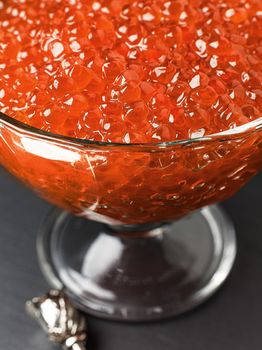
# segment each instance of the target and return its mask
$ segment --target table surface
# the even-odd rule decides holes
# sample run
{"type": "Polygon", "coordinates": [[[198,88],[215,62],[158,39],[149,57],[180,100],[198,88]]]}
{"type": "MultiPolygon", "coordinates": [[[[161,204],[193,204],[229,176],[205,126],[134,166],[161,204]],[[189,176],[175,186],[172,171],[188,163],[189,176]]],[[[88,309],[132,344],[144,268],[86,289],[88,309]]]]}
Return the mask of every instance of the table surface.
{"type": "MultiPolygon", "coordinates": [[[[211,350],[262,350],[262,208],[260,204],[262,197],[262,175],[259,175],[237,194],[223,205],[235,223],[238,237],[238,253],[237,260],[230,278],[221,290],[209,301],[194,311],[178,318],[167,321],[148,324],[124,324],[100,320],[92,317],[88,317],[89,325],[89,350],[211,350]]],[[[46,292],[48,287],[38,267],[35,246],[36,233],[40,223],[50,206],[0,168],[0,221],[1,225],[0,244],[0,350],[52,350],[60,348],[48,342],[45,335],[35,322],[24,313],[24,303],[29,298],[46,292]]]]}

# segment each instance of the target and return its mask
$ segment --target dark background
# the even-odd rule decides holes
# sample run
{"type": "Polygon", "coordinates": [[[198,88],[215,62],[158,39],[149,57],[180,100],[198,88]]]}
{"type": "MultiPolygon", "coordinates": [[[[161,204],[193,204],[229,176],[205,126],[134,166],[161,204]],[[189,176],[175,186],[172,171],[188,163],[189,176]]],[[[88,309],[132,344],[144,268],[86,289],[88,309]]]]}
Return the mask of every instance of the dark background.
{"type": "MultiPolygon", "coordinates": [[[[237,261],[229,279],[223,288],[208,302],[196,310],[181,317],[172,320],[150,324],[123,324],[105,321],[89,317],[89,334],[90,338],[88,350],[218,350],[262,350],[262,191],[262,174],[254,179],[234,197],[223,204],[235,224],[238,236],[238,252],[237,261]]],[[[45,292],[49,289],[39,270],[35,250],[35,237],[40,222],[48,210],[50,206],[0,168],[0,332],[0,350],[45,350],[58,349],[47,341],[45,336],[36,323],[27,316],[24,311],[24,303],[27,299],[45,292]]]]}

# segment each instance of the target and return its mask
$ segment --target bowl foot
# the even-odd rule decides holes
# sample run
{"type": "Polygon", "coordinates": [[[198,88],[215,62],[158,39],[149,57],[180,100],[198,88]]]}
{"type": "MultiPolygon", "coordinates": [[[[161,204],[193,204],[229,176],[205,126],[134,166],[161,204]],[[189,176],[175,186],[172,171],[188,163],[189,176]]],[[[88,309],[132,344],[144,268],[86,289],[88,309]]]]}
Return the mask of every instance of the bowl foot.
{"type": "Polygon", "coordinates": [[[66,292],[81,309],[90,314],[113,320],[140,321],[160,319],[180,314],[192,309],[206,300],[218,289],[228,276],[234,262],[236,253],[236,243],[234,229],[227,217],[219,207],[212,205],[179,220],[163,226],[161,233],[148,237],[122,237],[110,235],[102,224],[81,219],[56,209],[45,220],[39,232],[38,241],[38,253],[40,264],[46,278],[53,288],[65,288],[66,292]]]}

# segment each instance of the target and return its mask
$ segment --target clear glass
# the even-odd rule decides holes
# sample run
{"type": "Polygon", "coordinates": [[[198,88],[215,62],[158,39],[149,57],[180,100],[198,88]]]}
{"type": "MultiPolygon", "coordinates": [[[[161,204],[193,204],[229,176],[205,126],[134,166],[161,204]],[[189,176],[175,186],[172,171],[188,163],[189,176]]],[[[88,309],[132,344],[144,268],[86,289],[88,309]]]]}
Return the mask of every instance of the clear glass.
{"type": "MultiPolygon", "coordinates": [[[[196,249],[194,256],[201,258],[198,248],[201,237],[200,223],[203,218],[202,211],[198,212],[198,219],[190,229],[195,234],[187,238],[188,223],[192,218],[183,217],[200,208],[226,199],[238,190],[262,168],[262,121],[258,120],[232,130],[198,139],[158,144],[112,144],[73,139],[48,133],[25,125],[5,115],[0,114],[0,162],[13,174],[37,192],[41,196],[57,206],[82,218],[102,223],[107,225],[106,235],[119,240],[121,235],[125,237],[127,245],[133,244],[135,248],[132,250],[134,264],[138,261],[135,252],[143,249],[147,261],[150,255],[153,266],[158,257],[164,259],[165,250],[158,245],[157,254],[147,252],[150,237],[159,231],[165,242],[174,231],[174,237],[181,236],[186,247],[182,255],[186,258],[186,252],[191,241],[196,249]],[[174,220],[181,219],[183,224],[181,230],[176,230],[174,220]],[[141,240],[148,242],[141,245],[132,243],[141,240]],[[169,223],[170,229],[163,229],[163,224],[169,223]]],[[[59,271],[68,271],[69,261],[69,253],[55,263],[51,261],[55,255],[52,242],[58,237],[74,241],[76,236],[73,229],[65,229],[66,235],[61,230],[57,230],[60,216],[58,214],[45,234],[50,243],[46,252],[51,249],[53,253],[49,257],[53,272],[75,300],[81,300],[83,287],[70,280],[63,280],[59,271]]],[[[229,242],[224,237],[231,237],[231,229],[224,230],[216,214],[211,214],[212,220],[222,241],[229,242]]],[[[91,233],[83,228],[83,235],[80,245],[88,253],[91,233]]],[[[101,245],[97,245],[95,261],[103,261],[104,252],[107,246],[107,240],[101,245]]],[[[176,301],[172,299],[173,307],[168,307],[172,312],[160,312],[159,317],[179,313],[176,301]]],[[[215,259],[215,244],[204,252],[209,256],[209,263],[215,259]]],[[[213,231],[208,223],[205,236],[207,241],[213,240],[213,231]]],[[[121,319],[142,319],[138,311],[130,316],[121,319]]],[[[157,297],[157,287],[147,287],[147,293],[156,293],[154,301],[157,297]]],[[[83,220],[71,218],[72,224],[76,219],[81,228],[83,220]]],[[[107,312],[99,311],[99,315],[110,318],[107,312]]],[[[80,303],[83,307],[88,304],[88,292],[85,301],[80,303]]],[[[137,302],[137,311],[139,307],[138,299],[134,299],[133,308],[137,302]]],[[[175,260],[175,266],[179,259],[183,260],[180,254],[175,260]]],[[[95,229],[98,240],[101,233],[95,229]]],[[[81,259],[76,250],[75,258],[81,259]]],[[[176,283],[170,278],[170,286],[176,283]]],[[[119,294],[117,300],[121,305],[121,298],[119,294]]],[[[205,270],[199,270],[206,277],[205,270]]],[[[190,309],[189,305],[180,309],[190,309]]],[[[85,310],[90,311],[90,307],[86,306],[85,310]]],[[[174,247],[174,253],[180,250],[174,247]]],[[[129,265],[133,259],[129,256],[129,265]]],[[[162,294],[169,289],[165,287],[162,294]]],[[[98,296],[95,305],[99,304],[98,296]]],[[[220,256],[224,256],[222,248],[220,256]]],[[[115,254],[112,250],[112,260],[115,254]]],[[[126,299],[122,296],[123,304],[126,299]]],[[[214,268],[213,275],[217,272],[214,268]]],[[[193,296],[195,291],[191,290],[193,296]]]]}
{"type": "Polygon", "coordinates": [[[50,202],[79,216],[113,225],[129,224],[140,224],[173,220],[181,217],[195,209],[226,199],[238,190],[254,175],[262,168],[261,148],[262,142],[262,124],[251,123],[244,131],[225,133],[209,137],[166,144],[155,144],[135,145],[86,142],[53,135],[24,125],[2,114],[0,121],[0,162],[12,173],[50,202]]]}
{"type": "Polygon", "coordinates": [[[180,314],[197,306],[211,296],[223,284],[231,269],[235,258],[236,250],[235,233],[232,225],[222,210],[212,205],[177,221],[164,224],[144,226],[141,232],[141,225],[136,225],[125,227],[112,231],[112,227],[77,218],[67,213],[57,210],[53,211],[43,223],[38,236],[38,254],[43,272],[52,287],[60,289],[65,287],[68,294],[81,309],[93,315],[109,319],[131,321],[143,321],[160,319],[180,314]]]}

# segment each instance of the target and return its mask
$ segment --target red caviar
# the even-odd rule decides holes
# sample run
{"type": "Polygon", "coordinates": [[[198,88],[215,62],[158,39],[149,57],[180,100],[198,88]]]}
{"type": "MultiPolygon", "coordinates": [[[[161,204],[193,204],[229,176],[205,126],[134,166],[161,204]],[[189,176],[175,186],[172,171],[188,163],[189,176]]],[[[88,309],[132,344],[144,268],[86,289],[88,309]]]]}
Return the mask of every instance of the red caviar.
{"type": "Polygon", "coordinates": [[[169,141],[196,137],[214,133],[243,124],[262,116],[262,0],[145,0],[141,1],[125,0],[6,0],[0,2],[0,110],[5,113],[23,122],[44,130],[73,137],[102,141],[131,143],[169,141]]]}

